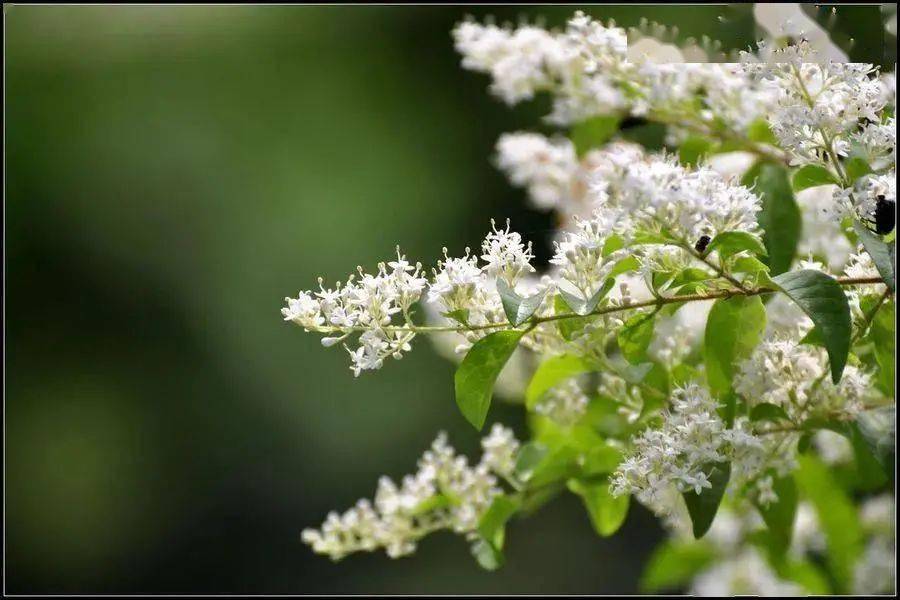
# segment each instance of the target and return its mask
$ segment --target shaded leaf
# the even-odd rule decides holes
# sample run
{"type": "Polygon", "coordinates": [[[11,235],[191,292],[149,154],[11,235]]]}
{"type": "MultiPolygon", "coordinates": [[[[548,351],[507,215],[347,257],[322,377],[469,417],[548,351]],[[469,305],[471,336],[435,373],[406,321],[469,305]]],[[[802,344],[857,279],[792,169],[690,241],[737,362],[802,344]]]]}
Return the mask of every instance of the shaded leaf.
{"type": "Polygon", "coordinates": [[[766,324],[766,314],[764,305],[758,296],[735,296],[730,298],[716,300],[707,319],[703,352],[709,386],[715,396],[724,396],[731,390],[732,380],[736,364],[750,355],[758,342],[766,324]]]}
{"type": "Polygon", "coordinates": [[[756,236],[746,232],[734,231],[719,233],[710,243],[708,247],[708,252],[717,251],[719,255],[723,260],[743,251],[747,251],[759,256],[766,256],[767,254],[765,246],[762,241],[756,236]]]}
{"type": "Polygon", "coordinates": [[[790,545],[793,531],[793,526],[797,508],[798,498],[796,484],[792,475],[784,477],[774,477],[773,489],[778,497],[777,501],[767,505],[757,502],[757,507],[770,532],[770,538],[774,546],[773,550],[779,558],[783,557],[790,545]]]}
{"type": "Polygon", "coordinates": [[[872,232],[859,221],[854,221],[853,226],[856,233],[860,241],[863,245],[866,251],[871,257],[879,273],[889,288],[895,292],[895,266],[891,247],[895,242],[889,245],[882,240],[879,236],[872,232]]]}
{"type": "Polygon", "coordinates": [[[708,467],[709,471],[708,477],[711,487],[703,489],[699,495],[692,490],[682,493],[692,521],[692,530],[695,538],[699,539],[705,535],[711,526],[717,512],[730,477],[731,465],[727,463],[714,463],[708,467]]]}
{"type": "Polygon", "coordinates": [[[618,343],[624,357],[633,364],[641,363],[646,361],[646,351],[652,339],[654,330],[654,313],[638,314],[631,317],[627,320],[617,334],[618,343]]]}
{"type": "Polygon", "coordinates": [[[695,166],[707,156],[711,150],[712,144],[710,140],[704,137],[693,136],[688,138],[681,143],[679,147],[679,161],[684,165],[695,166]]]}
{"type": "Polygon", "coordinates": [[[851,330],[850,311],[846,296],[835,279],[821,272],[812,270],[803,270],[782,274],[772,278],[773,282],[799,306],[812,320],[818,330],[829,356],[833,383],[837,384],[840,380],[847,358],[849,350],[851,330]]]}
{"type": "Polygon", "coordinates": [[[758,221],[763,231],[763,240],[768,256],[766,261],[773,275],[783,273],[789,269],[796,253],[801,230],[802,217],[791,187],[786,170],[783,166],[759,161],[741,178],[744,185],[753,186],[762,201],[762,208],[758,215],[758,221]]]}
{"type": "Polygon", "coordinates": [[[749,417],[751,421],[767,421],[790,420],[784,409],[780,406],[773,404],[764,402],[756,405],[751,409],[749,417]]]}
{"type": "Polygon", "coordinates": [[[837,592],[844,593],[849,592],[853,577],[853,568],[862,551],[862,532],[856,509],[852,501],[834,478],[828,467],[817,458],[809,454],[798,455],[799,468],[795,472],[796,481],[803,494],[813,505],[816,510],[821,528],[825,535],[827,548],[826,560],[838,586],[837,592]]]}
{"type": "Polygon", "coordinates": [[[646,564],[639,582],[640,593],[651,594],[666,590],[673,590],[688,583],[713,560],[715,553],[713,549],[709,544],[701,542],[669,541],[661,543],[655,550],[646,564]]]}

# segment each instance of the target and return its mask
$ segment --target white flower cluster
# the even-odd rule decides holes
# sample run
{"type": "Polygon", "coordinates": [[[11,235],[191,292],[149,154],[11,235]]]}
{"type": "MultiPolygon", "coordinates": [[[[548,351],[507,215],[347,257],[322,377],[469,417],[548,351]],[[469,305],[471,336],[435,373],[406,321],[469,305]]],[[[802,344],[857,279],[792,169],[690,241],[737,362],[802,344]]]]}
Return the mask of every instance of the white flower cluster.
{"type": "Polygon", "coordinates": [[[758,470],[761,463],[757,450],[761,449],[761,442],[741,426],[729,430],[717,412],[717,403],[704,388],[692,383],[673,391],[671,401],[672,409],[666,413],[661,427],[647,429],[633,439],[634,451],[620,465],[612,480],[611,489],[615,495],[632,494],[643,504],[662,515],[671,512],[671,491],[701,493],[703,489],[711,487],[709,472],[714,465],[732,460],[734,469],[747,473],[758,470]],[[744,467],[739,466],[742,461],[747,461],[744,467]]]}
{"type": "MultiPolygon", "coordinates": [[[[747,69],[762,80],[770,82],[776,93],[776,104],[768,115],[770,127],[784,149],[788,151],[794,164],[824,163],[826,156],[849,156],[852,142],[862,136],[863,140],[878,140],[880,131],[869,134],[864,131],[872,126],[881,127],[881,112],[885,105],[883,86],[872,64],[818,61],[807,41],[802,40],[797,44],[772,51],[765,62],[747,62],[747,69]]],[[[889,150],[878,141],[876,150],[880,155],[889,150]]]]}
{"type": "Polygon", "coordinates": [[[456,48],[463,56],[462,64],[465,68],[491,74],[493,82],[490,90],[510,105],[531,98],[539,91],[554,90],[558,92],[552,120],[559,122],[568,122],[577,118],[617,109],[624,104],[623,94],[608,81],[600,67],[624,61],[627,45],[625,30],[605,27],[579,13],[569,21],[566,32],[554,33],[528,24],[514,29],[466,21],[459,24],[453,31],[456,48]]]}
{"type": "Polygon", "coordinates": [[[496,476],[508,477],[512,469],[518,444],[510,430],[495,424],[490,434],[482,440],[483,454],[481,462],[474,466],[469,465],[466,457],[457,455],[442,432],[418,462],[418,472],[405,477],[399,486],[387,477],[380,478],[374,502],[364,499],[342,514],[331,512],[320,530],[308,529],[303,531],[301,538],[317,552],[338,560],[354,552],[384,549],[392,559],[414,553],[418,539],[434,531],[445,528],[472,538],[480,518],[490,505],[493,498],[502,492],[496,476]]]}
{"type": "Polygon", "coordinates": [[[682,61],[657,63],[644,51],[629,52],[627,36],[623,29],[603,24],[577,12],[562,32],[555,32],[528,25],[514,29],[468,22],[462,23],[453,31],[457,49],[463,56],[462,64],[465,68],[491,74],[493,82],[490,89],[510,105],[531,98],[538,92],[546,91],[553,94],[553,109],[547,120],[558,124],[571,124],[598,115],[629,113],[635,116],[653,115],[672,123],[687,115],[703,130],[724,126],[736,131],[743,131],[754,121],[761,117],[775,98],[769,86],[759,86],[739,64],[707,64],[682,61]],[[697,110],[698,97],[701,108],[697,110]]]}
{"type": "Polygon", "coordinates": [[[411,265],[398,250],[397,259],[386,263],[379,263],[376,274],[368,274],[358,267],[358,276],[352,274],[344,284],[338,283],[334,289],[326,289],[319,279],[320,291],[302,291],[297,298],[285,298],[287,306],[281,311],[285,321],[291,321],[309,330],[332,335],[322,338],[323,345],[330,346],[346,340],[354,333],[359,333],[359,346],[354,350],[348,349],[351,359],[351,369],[357,377],[362,371],[379,369],[389,356],[399,360],[410,348],[410,343],[416,334],[416,327],[411,318],[410,309],[427,292],[427,301],[437,303],[444,313],[463,311],[465,322],[475,325],[506,322],[495,286],[495,278],[502,278],[513,288],[523,274],[533,272],[531,246],[523,243],[519,234],[510,231],[508,223],[506,230],[492,229],[482,244],[482,266],[468,249],[463,258],[448,258],[439,262],[431,282],[424,276],[421,264],[411,265]]]}
{"type": "Polygon", "coordinates": [[[845,214],[858,215],[861,219],[871,222],[875,222],[877,208],[880,201],[896,204],[896,171],[893,169],[885,174],[869,174],[857,179],[850,188],[837,188],[834,193],[836,214],[840,217],[845,214]]]}
{"type": "Polygon", "coordinates": [[[713,236],[723,231],[743,231],[758,233],[757,213],[760,209],[760,200],[749,188],[729,182],[711,168],[703,167],[691,170],[681,166],[673,156],[651,156],[642,161],[634,162],[621,171],[621,178],[617,179],[604,174],[593,178],[594,191],[601,206],[620,209],[632,219],[632,228],[667,233],[692,245],[703,235],[713,236]]]}
{"type": "Polygon", "coordinates": [[[749,358],[739,363],[734,379],[734,390],[754,406],[759,403],[770,403],[782,408],[793,421],[800,422],[811,414],[837,412],[853,415],[860,410],[871,391],[871,376],[854,365],[847,365],[838,384],[833,384],[827,370],[827,357],[824,348],[777,335],[760,343],[749,358]]]}

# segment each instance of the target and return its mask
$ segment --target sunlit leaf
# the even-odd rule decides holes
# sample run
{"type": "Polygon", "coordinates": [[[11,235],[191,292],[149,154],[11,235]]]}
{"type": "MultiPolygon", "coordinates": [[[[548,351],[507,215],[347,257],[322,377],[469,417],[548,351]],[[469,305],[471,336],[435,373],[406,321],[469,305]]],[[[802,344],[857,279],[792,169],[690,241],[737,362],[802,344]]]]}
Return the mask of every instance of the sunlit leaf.
{"type": "Polygon", "coordinates": [[[762,208],[758,215],[758,221],[763,231],[763,240],[768,256],[767,261],[772,275],[783,273],[789,269],[796,253],[800,235],[802,218],[791,187],[786,170],[783,166],[765,162],[758,162],[741,178],[744,185],[753,186],[762,201],[762,208]]]}
{"type": "Polygon", "coordinates": [[[828,170],[822,166],[809,164],[802,167],[795,172],[792,181],[794,191],[798,192],[808,188],[823,185],[836,184],[840,183],[835,176],[828,170]]]}
{"type": "Polygon", "coordinates": [[[552,357],[544,361],[535,372],[526,390],[526,405],[529,410],[533,409],[543,395],[550,389],[564,380],[579,374],[594,370],[592,366],[583,359],[572,355],[565,354],[552,357]]]}
{"type": "Polygon", "coordinates": [[[500,295],[503,308],[509,322],[514,326],[518,326],[533,315],[542,302],[545,292],[540,292],[529,297],[523,297],[516,293],[502,278],[498,278],[496,283],[498,292],[500,295]]]}
{"type": "Polygon", "coordinates": [[[597,482],[574,479],[570,479],[567,484],[569,490],[581,497],[596,532],[603,537],[607,537],[615,533],[622,525],[627,515],[630,497],[626,494],[619,496],[613,496],[609,490],[609,482],[605,479],[597,482]]]}
{"type": "Polygon", "coordinates": [[[704,358],[710,390],[717,396],[724,396],[731,390],[732,380],[737,363],[749,356],[759,341],[766,324],[766,314],[764,305],[758,296],[735,296],[730,298],[717,300],[713,305],[708,317],[705,331],[704,358]]]}
{"type": "Polygon", "coordinates": [[[502,369],[516,348],[524,332],[518,331],[499,331],[491,334],[476,342],[469,351],[457,369],[454,377],[456,402],[464,417],[479,431],[483,426],[491,403],[493,386],[502,369]]]}
{"type": "Polygon", "coordinates": [[[654,313],[635,315],[626,320],[623,326],[617,334],[618,343],[623,355],[631,364],[638,364],[646,361],[646,352],[652,339],[654,330],[654,313]]]}

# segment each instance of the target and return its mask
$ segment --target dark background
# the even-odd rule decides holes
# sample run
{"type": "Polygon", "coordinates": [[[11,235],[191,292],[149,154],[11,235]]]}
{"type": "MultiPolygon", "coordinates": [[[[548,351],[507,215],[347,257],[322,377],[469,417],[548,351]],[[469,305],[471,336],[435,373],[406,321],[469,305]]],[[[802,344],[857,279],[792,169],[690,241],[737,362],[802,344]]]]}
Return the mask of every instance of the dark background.
{"type": "MultiPolygon", "coordinates": [[[[253,593],[610,593],[635,591],[637,574],[662,531],[646,512],[635,506],[623,530],[610,540],[596,538],[577,498],[566,496],[508,531],[508,564],[496,574],[479,570],[462,539],[445,533],[426,539],[414,557],[392,562],[382,554],[355,556],[335,565],[300,543],[299,531],[373,493],[378,475],[402,476],[442,428],[455,446],[475,457],[479,438],[457,413],[452,396],[453,364],[439,357],[424,339],[406,359],[354,380],[343,349],[322,349],[317,338],[281,321],[282,297],[313,286],[319,273],[332,281],[389,256],[398,241],[411,257],[432,265],[445,244],[453,254],[479,243],[493,217],[512,220],[546,259],[552,216],[535,212],[490,164],[493,146],[502,131],[539,128],[548,103],[540,101],[511,110],[487,94],[488,78],[460,69],[449,31],[466,13],[512,21],[544,15],[548,25],[562,25],[575,7],[6,7],[6,590],[10,592],[253,593]]],[[[750,7],[695,6],[589,7],[588,13],[634,26],[643,15],[680,28],[682,38],[709,34],[732,48],[746,47],[756,36],[750,7]]],[[[525,433],[520,408],[500,404],[490,415],[525,433]]],[[[881,27],[876,12],[843,20],[848,27],[881,27]]]]}

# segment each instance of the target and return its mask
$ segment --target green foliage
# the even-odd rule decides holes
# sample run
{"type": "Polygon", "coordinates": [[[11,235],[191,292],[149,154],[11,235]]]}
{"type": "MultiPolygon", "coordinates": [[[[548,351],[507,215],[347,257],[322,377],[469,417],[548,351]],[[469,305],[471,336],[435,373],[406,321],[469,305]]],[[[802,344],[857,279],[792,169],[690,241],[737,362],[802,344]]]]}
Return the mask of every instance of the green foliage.
{"type": "Polygon", "coordinates": [[[508,330],[492,333],[475,343],[469,351],[455,373],[455,395],[457,404],[464,417],[479,431],[483,426],[491,403],[493,386],[503,367],[516,348],[524,332],[508,330]]]}
{"type": "Polygon", "coordinates": [[[629,504],[629,495],[614,496],[610,493],[608,480],[604,479],[595,482],[578,479],[570,479],[567,483],[568,489],[582,498],[594,529],[601,537],[607,537],[613,534],[621,527],[627,515],[629,504]]]}
{"type": "Polygon", "coordinates": [[[633,364],[638,364],[646,361],[646,351],[653,338],[655,313],[645,313],[632,316],[625,321],[623,327],[617,332],[617,341],[624,357],[633,364]]]}
{"type": "Polygon", "coordinates": [[[879,273],[892,291],[895,291],[895,246],[896,242],[886,243],[879,237],[858,221],[854,221],[853,226],[856,233],[860,241],[872,259],[879,273]]]}
{"type": "MultiPolygon", "coordinates": [[[[878,367],[878,384],[882,391],[892,398],[895,392],[895,303],[892,299],[883,303],[873,318],[869,336],[873,344],[874,354],[878,367]]],[[[864,310],[869,310],[869,302],[860,301],[864,310]]]]}
{"type": "Polygon", "coordinates": [[[684,165],[695,166],[707,156],[712,148],[712,143],[709,139],[704,137],[695,136],[687,138],[679,147],[679,161],[684,165]]]}
{"type": "Polygon", "coordinates": [[[836,581],[839,593],[849,591],[853,573],[853,567],[862,550],[862,532],[855,507],[851,500],[829,471],[828,467],[815,457],[805,454],[798,457],[799,467],[796,473],[797,482],[803,494],[815,507],[827,544],[827,563],[836,581]]]}
{"type": "Polygon", "coordinates": [[[752,123],[748,129],[747,135],[749,140],[755,142],[773,145],[777,145],[777,139],[765,119],[758,119],[752,123]]]}
{"type": "Polygon", "coordinates": [[[496,282],[498,291],[504,311],[510,323],[514,326],[518,326],[531,317],[539,307],[543,300],[545,292],[538,293],[529,297],[523,297],[516,293],[502,278],[498,278],[496,282]]]}
{"type": "Polygon", "coordinates": [[[751,354],[765,328],[766,318],[765,308],[759,296],[735,296],[730,298],[716,300],[710,312],[706,326],[704,344],[704,358],[710,390],[716,395],[723,396],[731,390],[732,380],[736,364],[751,354]]]}
{"type": "Polygon", "coordinates": [[[776,558],[781,559],[787,551],[792,538],[793,526],[797,508],[798,498],[797,488],[793,475],[778,478],[773,475],[773,490],[778,497],[777,501],[769,504],[755,503],[769,530],[772,550],[776,558]]]}
{"type": "Polygon", "coordinates": [[[580,298],[562,289],[557,290],[564,300],[567,307],[573,312],[579,315],[586,315],[595,310],[601,300],[605,297],[615,284],[615,279],[612,277],[606,279],[599,289],[589,298],[585,299],[580,298]]]}
{"type": "Polygon", "coordinates": [[[717,251],[720,257],[723,261],[740,252],[747,251],[758,256],[765,257],[767,254],[765,246],[761,240],[756,236],[746,232],[736,232],[724,232],[717,235],[710,243],[707,250],[709,252],[717,251]]]}
{"type": "Polygon", "coordinates": [[[835,184],[840,183],[837,179],[829,170],[822,166],[809,164],[802,167],[795,172],[792,181],[794,191],[798,192],[808,188],[822,185],[835,184]]]}
{"type": "Polygon", "coordinates": [[[751,410],[749,415],[750,421],[769,421],[790,420],[784,409],[778,405],[763,402],[754,406],[751,410]]]}
{"type": "Polygon", "coordinates": [[[544,393],[562,381],[579,374],[592,371],[592,367],[582,358],[571,355],[566,354],[552,357],[544,361],[535,372],[526,390],[526,405],[529,410],[533,409],[544,393]]]}
{"type": "Polygon", "coordinates": [[[776,276],[771,280],[800,307],[812,320],[818,330],[829,357],[833,383],[839,383],[846,362],[849,350],[851,330],[850,311],[846,296],[838,283],[831,277],[821,272],[812,270],[802,270],[776,276]]]}
{"type": "Polygon", "coordinates": [[[618,129],[620,117],[616,115],[601,115],[581,122],[573,126],[570,133],[570,138],[575,146],[578,156],[582,156],[592,149],[599,147],[606,143],[618,129]]]}
{"type": "Polygon", "coordinates": [[[857,157],[852,157],[844,162],[844,169],[847,176],[851,182],[873,172],[871,166],[863,158],[857,157]]]}
{"type": "Polygon", "coordinates": [[[712,524],[719,507],[730,477],[731,466],[728,462],[711,464],[706,469],[711,487],[705,488],[698,494],[693,490],[684,492],[683,496],[692,520],[692,529],[694,537],[698,539],[703,537],[707,532],[712,524]]]}
{"type": "Polygon", "coordinates": [[[671,540],[659,545],[649,559],[640,578],[639,585],[640,592],[646,594],[652,594],[667,590],[673,590],[686,584],[696,575],[712,562],[715,557],[715,552],[709,544],[702,542],[688,542],[671,540]]]}
{"type": "Polygon", "coordinates": [[[757,218],[763,231],[763,240],[768,256],[767,263],[773,276],[788,271],[795,256],[800,235],[802,217],[791,187],[786,170],[783,166],[765,162],[759,162],[746,172],[742,180],[743,185],[754,186],[762,201],[762,208],[757,218]]]}

